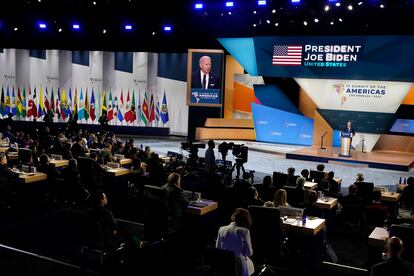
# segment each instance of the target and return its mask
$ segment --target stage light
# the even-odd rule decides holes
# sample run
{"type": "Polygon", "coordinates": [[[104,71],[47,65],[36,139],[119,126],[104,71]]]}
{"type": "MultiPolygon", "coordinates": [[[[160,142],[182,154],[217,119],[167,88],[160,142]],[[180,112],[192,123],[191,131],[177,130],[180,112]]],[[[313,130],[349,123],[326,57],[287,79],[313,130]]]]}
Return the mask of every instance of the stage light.
{"type": "Polygon", "coordinates": [[[263,6],[267,5],[267,1],[265,0],[258,0],[258,2],[257,2],[259,6],[263,6]]]}
{"type": "Polygon", "coordinates": [[[96,1],[93,1],[93,5],[96,5],[97,4],[96,1]]]}
{"type": "Polygon", "coordinates": [[[253,27],[256,27],[258,25],[254,24],[253,23],[253,27]]]}
{"type": "Polygon", "coordinates": [[[253,14],[256,14],[258,12],[254,11],[253,10],[253,14]]]}
{"type": "Polygon", "coordinates": [[[39,28],[42,29],[46,29],[47,27],[48,26],[44,23],[38,23],[39,28]]]}
{"type": "Polygon", "coordinates": [[[334,22],[332,21],[331,20],[330,25],[334,25],[334,22]]]}
{"type": "Polygon", "coordinates": [[[309,24],[307,23],[309,22],[305,21],[303,22],[304,26],[307,26],[309,24]]]}
{"type": "Polygon", "coordinates": [[[343,22],[342,18],[337,19],[341,22],[343,22]]]}
{"type": "Polygon", "coordinates": [[[14,31],[18,31],[18,28],[16,27],[15,26],[14,31]]]}
{"type": "Polygon", "coordinates": [[[229,10],[228,15],[231,15],[233,13],[230,11],[229,10]]]}
{"type": "Polygon", "coordinates": [[[291,0],[291,3],[294,4],[300,4],[301,0],[291,0]]]}
{"type": "Polygon", "coordinates": [[[275,8],[274,10],[273,8],[272,13],[275,14],[276,12],[275,8]]]}
{"type": "Polygon", "coordinates": [[[340,7],[341,5],[340,1],[339,3],[338,1],[335,5],[336,7],[340,7]]]}
{"type": "Polygon", "coordinates": [[[270,20],[266,20],[267,24],[270,24],[272,22],[270,20]]]}
{"type": "Polygon", "coordinates": [[[63,30],[64,29],[60,28],[59,27],[58,32],[62,32],[63,30]]]}
{"type": "Polygon", "coordinates": [[[380,7],[381,8],[383,9],[385,6],[384,4],[381,4],[380,7]]]}
{"type": "Polygon", "coordinates": [[[279,25],[279,23],[277,21],[275,24],[275,27],[278,27],[279,25]]]}
{"type": "Polygon", "coordinates": [[[361,2],[358,2],[358,4],[359,6],[363,4],[362,0],[361,2]]]}
{"type": "Polygon", "coordinates": [[[330,6],[329,5],[325,5],[324,10],[326,12],[328,12],[330,10],[330,6]]]}
{"type": "Polygon", "coordinates": [[[124,28],[127,32],[128,31],[132,30],[132,26],[133,25],[128,24],[124,25],[124,28]]]}
{"type": "Polygon", "coordinates": [[[78,24],[73,24],[72,27],[74,30],[79,30],[80,29],[80,25],[78,24]]]}
{"type": "Polygon", "coordinates": [[[107,30],[105,29],[103,29],[102,33],[105,34],[107,33],[107,30]]]}
{"type": "Polygon", "coordinates": [[[152,34],[154,37],[156,33],[154,32],[152,32],[152,34]]]}
{"type": "Polygon", "coordinates": [[[226,2],[225,5],[227,7],[233,7],[234,6],[234,2],[226,2]]]}
{"type": "Polygon", "coordinates": [[[348,5],[347,9],[350,11],[352,11],[353,10],[353,6],[352,5],[348,5]]]}
{"type": "Polygon", "coordinates": [[[165,25],[163,29],[165,32],[171,32],[172,31],[172,27],[169,25],[165,25]]]}
{"type": "Polygon", "coordinates": [[[196,3],[195,5],[195,9],[196,9],[200,10],[204,8],[203,4],[201,3],[196,3]]]}
{"type": "Polygon", "coordinates": [[[316,17],[314,20],[315,23],[318,23],[319,21],[318,17],[317,19],[316,17]]]}

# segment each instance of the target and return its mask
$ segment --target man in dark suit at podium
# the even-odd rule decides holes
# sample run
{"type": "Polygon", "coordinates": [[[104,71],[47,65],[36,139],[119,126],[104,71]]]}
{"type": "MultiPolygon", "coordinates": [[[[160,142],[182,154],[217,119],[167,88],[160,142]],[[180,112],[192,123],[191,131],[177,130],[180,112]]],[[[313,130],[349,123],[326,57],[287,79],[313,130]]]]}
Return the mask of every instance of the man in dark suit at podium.
{"type": "Polygon", "coordinates": [[[353,122],[349,121],[348,120],[346,128],[341,132],[346,133],[350,133],[351,135],[351,142],[354,135],[355,137],[355,132],[353,128],[352,127],[352,123],[353,122]]]}
{"type": "Polygon", "coordinates": [[[191,83],[191,88],[215,89],[221,89],[221,85],[220,78],[215,73],[211,72],[211,58],[208,56],[202,56],[199,61],[199,66],[200,70],[195,70],[197,71],[192,72],[191,83]]]}

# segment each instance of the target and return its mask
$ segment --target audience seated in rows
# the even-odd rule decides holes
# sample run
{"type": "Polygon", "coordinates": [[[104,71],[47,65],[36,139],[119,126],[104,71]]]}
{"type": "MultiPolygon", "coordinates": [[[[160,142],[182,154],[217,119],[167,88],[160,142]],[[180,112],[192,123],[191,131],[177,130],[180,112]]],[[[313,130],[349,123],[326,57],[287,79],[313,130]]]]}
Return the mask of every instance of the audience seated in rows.
{"type": "Polygon", "coordinates": [[[413,209],[414,207],[414,177],[410,176],[412,177],[408,177],[407,181],[407,185],[404,189],[401,196],[401,202],[404,207],[413,209]]]}
{"type": "Polygon", "coordinates": [[[259,198],[262,200],[267,201],[272,201],[274,197],[274,195],[277,189],[276,188],[273,184],[272,181],[272,177],[269,175],[268,175],[263,178],[263,182],[262,185],[258,185],[257,189],[259,194],[259,198]]]}
{"type": "Polygon", "coordinates": [[[275,193],[273,202],[275,206],[275,207],[284,206],[289,206],[287,197],[287,193],[286,190],[282,189],[280,189],[275,193]]]}

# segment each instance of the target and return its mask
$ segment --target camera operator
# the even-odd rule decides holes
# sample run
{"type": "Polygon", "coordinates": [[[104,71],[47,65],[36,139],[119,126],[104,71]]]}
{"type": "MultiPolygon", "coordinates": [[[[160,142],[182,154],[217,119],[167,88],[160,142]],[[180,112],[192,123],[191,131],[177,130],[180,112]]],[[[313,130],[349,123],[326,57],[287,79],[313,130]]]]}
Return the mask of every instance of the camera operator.
{"type": "Polygon", "coordinates": [[[216,165],[215,156],[214,152],[215,144],[213,140],[209,140],[208,143],[208,148],[205,153],[205,169],[208,174],[215,174],[216,172],[216,165]]]}

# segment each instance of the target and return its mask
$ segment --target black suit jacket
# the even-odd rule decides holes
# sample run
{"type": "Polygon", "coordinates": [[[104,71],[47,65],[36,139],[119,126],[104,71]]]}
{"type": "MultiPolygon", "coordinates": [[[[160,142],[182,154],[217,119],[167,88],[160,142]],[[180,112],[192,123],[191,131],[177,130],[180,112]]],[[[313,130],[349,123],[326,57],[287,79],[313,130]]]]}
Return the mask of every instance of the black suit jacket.
{"type": "Polygon", "coordinates": [[[408,262],[400,259],[390,259],[390,260],[374,265],[371,269],[371,276],[393,275],[404,276],[414,275],[414,264],[408,262]]]}
{"type": "Polygon", "coordinates": [[[352,136],[355,136],[355,132],[353,128],[352,127],[349,131],[347,127],[346,127],[341,131],[344,133],[352,133],[352,136]]]}
{"type": "MultiPolygon", "coordinates": [[[[209,76],[208,85],[208,89],[221,89],[221,82],[219,77],[214,73],[210,71],[209,76]]],[[[202,83],[200,70],[198,70],[192,73],[191,84],[191,88],[202,88],[202,83]]]]}

